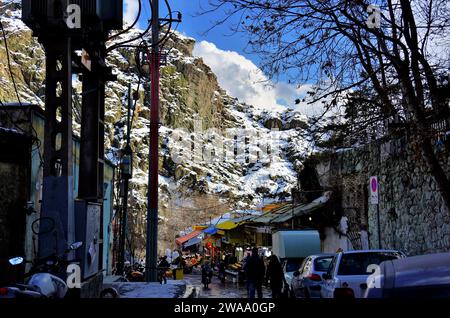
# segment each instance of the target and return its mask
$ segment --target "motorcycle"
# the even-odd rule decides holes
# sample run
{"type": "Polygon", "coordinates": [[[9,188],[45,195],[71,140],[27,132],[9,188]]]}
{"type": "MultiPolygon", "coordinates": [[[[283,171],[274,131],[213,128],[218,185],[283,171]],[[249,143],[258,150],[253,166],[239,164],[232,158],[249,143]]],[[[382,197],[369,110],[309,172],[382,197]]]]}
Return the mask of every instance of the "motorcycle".
{"type": "MultiPolygon", "coordinates": [[[[68,287],[65,281],[57,276],[71,263],[75,262],[75,260],[69,261],[65,261],[65,256],[71,252],[76,250],[82,246],[83,242],[77,242],[70,245],[68,249],[64,253],[62,257],[54,254],[41,259],[34,263],[30,271],[24,277],[31,277],[26,284],[12,284],[11,286],[0,288],[0,298],[64,298],[68,291],[68,287]]],[[[9,263],[13,266],[18,266],[24,263],[23,257],[16,257],[9,260],[9,263]]]]}
{"type": "Polygon", "coordinates": [[[127,260],[124,265],[124,277],[127,281],[132,282],[142,282],[144,281],[145,271],[145,267],[138,263],[133,264],[132,266],[127,260]]]}

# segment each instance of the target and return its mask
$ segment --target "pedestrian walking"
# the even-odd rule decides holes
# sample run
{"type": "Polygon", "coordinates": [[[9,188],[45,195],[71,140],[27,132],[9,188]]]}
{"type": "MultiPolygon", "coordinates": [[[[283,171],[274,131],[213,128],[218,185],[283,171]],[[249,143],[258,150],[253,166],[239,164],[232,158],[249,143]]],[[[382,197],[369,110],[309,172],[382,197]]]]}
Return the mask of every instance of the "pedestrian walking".
{"type": "Polygon", "coordinates": [[[205,261],[205,262],[202,266],[202,284],[203,284],[205,289],[208,289],[211,282],[212,277],[213,273],[212,269],[210,265],[209,261],[205,261]]]}
{"type": "Polygon", "coordinates": [[[248,257],[243,268],[246,275],[247,283],[248,298],[253,299],[255,298],[255,291],[259,299],[263,297],[262,290],[262,286],[265,274],[265,266],[262,258],[258,254],[258,250],[255,246],[252,250],[251,256],[248,257]]]}
{"type": "Polygon", "coordinates": [[[162,284],[164,280],[164,284],[168,284],[167,283],[166,271],[170,268],[170,265],[167,260],[167,256],[162,256],[164,257],[161,257],[157,267],[158,267],[158,281],[162,284]]]}
{"type": "Polygon", "coordinates": [[[222,283],[225,283],[226,275],[226,266],[224,261],[220,261],[219,265],[218,266],[218,277],[222,283]]]}
{"type": "Polygon", "coordinates": [[[269,282],[272,293],[272,298],[281,298],[283,288],[283,284],[287,285],[281,264],[277,256],[272,254],[269,259],[269,262],[267,267],[266,278],[269,282]]]}

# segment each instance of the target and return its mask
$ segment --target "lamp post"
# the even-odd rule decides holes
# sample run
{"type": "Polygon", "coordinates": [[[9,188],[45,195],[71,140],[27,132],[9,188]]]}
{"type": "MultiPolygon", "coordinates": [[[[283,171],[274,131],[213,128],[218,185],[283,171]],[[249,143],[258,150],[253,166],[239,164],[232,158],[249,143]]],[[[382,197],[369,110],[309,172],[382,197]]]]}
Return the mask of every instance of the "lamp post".
{"type": "Polygon", "coordinates": [[[128,101],[127,124],[127,131],[126,144],[122,152],[122,156],[120,164],[121,176],[122,188],[121,196],[122,194],[122,207],[121,222],[120,235],[119,260],[117,268],[119,276],[124,274],[125,249],[127,232],[128,212],[128,203],[129,181],[132,177],[132,159],[133,153],[130,144],[131,135],[130,137],[131,125],[131,114],[132,102],[131,83],[129,84],[128,101]]]}

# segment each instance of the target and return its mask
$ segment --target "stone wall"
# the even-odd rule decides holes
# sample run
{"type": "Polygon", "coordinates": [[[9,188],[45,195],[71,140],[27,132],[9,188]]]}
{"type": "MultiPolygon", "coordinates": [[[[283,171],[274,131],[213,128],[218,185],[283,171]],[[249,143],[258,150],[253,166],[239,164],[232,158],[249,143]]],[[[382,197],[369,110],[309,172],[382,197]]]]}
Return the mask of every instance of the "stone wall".
{"type": "MultiPolygon", "coordinates": [[[[341,150],[321,157],[316,165],[320,182],[323,187],[334,189],[340,199],[341,213],[349,218],[349,232],[360,232],[368,229],[369,248],[378,248],[379,244],[383,248],[400,249],[410,255],[450,251],[450,213],[437,189],[437,185],[421,155],[418,145],[414,143],[410,137],[405,136],[399,139],[387,141],[381,141],[361,147],[341,150]],[[379,209],[380,221],[380,242],[378,236],[377,206],[369,203],[369,180],[370,176],[378,176],[380,199],[379,209]]],[[[440,162],[450,177],[450,153],[449,140],[436,147],[440,162]]]]}

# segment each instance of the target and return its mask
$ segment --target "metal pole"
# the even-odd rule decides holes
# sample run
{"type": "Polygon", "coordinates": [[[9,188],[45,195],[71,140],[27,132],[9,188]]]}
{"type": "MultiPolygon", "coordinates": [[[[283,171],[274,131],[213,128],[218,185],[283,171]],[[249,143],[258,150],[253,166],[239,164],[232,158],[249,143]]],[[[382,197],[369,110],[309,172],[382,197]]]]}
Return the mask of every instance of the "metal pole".
{"type": "Polygon", "coordinates": [[[157,282],[157,250],[158,228],[158,153],[159,143],[158,139],[159,119],[159,70],[160,66],[159,41],[159,0],[151,0],[152,10],[152,41],[151,64],[151,110],[150,133],[150,152],[148,192],[147,215],[147,235],[146,258],[146,282],[157,282]]]}
{"type": "MultiPolygon", "coordinates": [[[[39,235],[39,257],[43,258],[55,253],[59,255],[63,254],[67,244],[73,243],[75,239],[75,223],[73,190],[74,186],[73,174],[72,117],[72,40],[67,34],[55,34],[54,36],[46,38],[42,41],[46,51],[45,121],[44,152],[43,181],[42,206],[41,217],[48,217],[53,219],[55,223],[54,231],[39,235]],[[57,150],[57,137],[60,137],[60,146],[57,150]],[[58,95],[58,82],[61,86],[61,91],[58,95]],[[58,108],[62,117],[58,121],[58,108]]],[[[40,226],[45,226],[43,221],[40,226]]]]}
{"type": "MultiPolygon", "coordinates": [[[[122,170],[123,191],[121,221],[120,245],[119,250],[118,274],[123,276],[124,272],[125,252],[127,229],[128,203],[129,181],[129,174],[125,175],[122,170]]],[[[127,130],[126,143],[125,150],[123,156],[127,156],[131,154],[130,142],[131,120],[132,95],[131,90],[131,83],[129,83],[128,99],[127,122],[127,130]]],[[[130,160],[130,165],[132,164],[130,160]]]]}
{"type": "Polygon", "coordinates": [[[381,249],[381,230],[380,219],[380,215],[379,202],[377,205],[377,223],[378,239],[378,248],[381,249]]]}
{"type": "Polygon", "coordinates": [[[294,221],[294,199],[292,202],[292,230],[296,229],[295,228],[294,221]]]}

